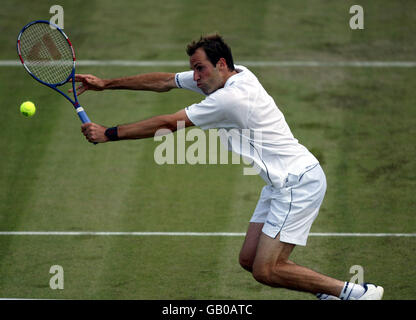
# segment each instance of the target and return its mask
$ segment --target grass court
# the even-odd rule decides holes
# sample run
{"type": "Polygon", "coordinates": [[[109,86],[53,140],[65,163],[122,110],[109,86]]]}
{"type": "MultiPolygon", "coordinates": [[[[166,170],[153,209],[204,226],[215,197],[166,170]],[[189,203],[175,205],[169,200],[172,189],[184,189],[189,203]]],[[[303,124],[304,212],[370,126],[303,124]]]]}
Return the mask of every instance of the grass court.
{"type": "MultiPolygon", "coordinates": [[[[154,151],[159,143],[152,139],[92,145],[80,133],[80,123],[72,107],[63,97],[33,80],[21,66],[0,66],[1,126],[0,151],[0,231],[217,232],[244,233],[264,184],[259,176],[243,176],[243,165],[157,165],[154,160],[154,151]],[[19,105],[28,99],[37,105],[37,114],[29,120],[19,113],[19,105]]],[[[236,64],[245,62],[292,61],[340,62],[351,61],[415,61],[416,40],[415,4],[411,1],[359,1],[364,10],[364,30],[351,30],[349,9],[356,1],[295,0],[291,1],[212,1],[197,3],[193,1],[76,1],[60,1],[64,11],[64,29],[73,43],[78,60],[168,61],[184,61],[184,65],[148,66],[86,65],[77,67],[77,73],[89,73],[106,78],[156,71],[177,72],[188,70],[185,48],[187,43],[205,33],[219,32],[231,46],[236,64]]],[[[327,176],[328,190],[319,215],[312,228],[312,233],[415,233],[416,137],[416,67],[255,66],[248,65],[283,112],[295,137],[318,157],[327,176]]],[[[0,298],[97,299],[316,299],[309,294],[266,287],[258,283],[238,265],[238,254],[244,238],[240,236],[58,236],[0,235],[0,298]],[[51,290],[49,268],[58,264],[64,268],[64,290],[51,290]]],[[[311,236],[306,247],[295,248],[292,258],[297,263],[340,279],[349,280],[351,265],[363,266],[365,281],[383,285],[386,299],[416,299],[416,237],[324,237],[311,236]]],[[[92,122],[109,126],[136,121],[163,113],[171,113],[201,100],[202,96],[183,90],[173,90],[167,93],[123,91],[87,92],[79,97],[92,122]]],[[[31,20],[50,19],[49,8],[56,3],[5,0],[0,13],[0,61],[17,61],[16,38],[21,28],[31,20]]]]}

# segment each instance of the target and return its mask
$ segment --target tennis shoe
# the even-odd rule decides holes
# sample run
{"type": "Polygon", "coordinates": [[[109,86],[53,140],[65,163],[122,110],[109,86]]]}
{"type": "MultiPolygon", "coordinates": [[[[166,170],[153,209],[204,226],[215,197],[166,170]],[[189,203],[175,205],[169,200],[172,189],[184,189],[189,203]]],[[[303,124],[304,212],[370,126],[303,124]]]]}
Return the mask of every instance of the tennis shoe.
{"type": "Polygon", "coordinates": [[[364,294],[357,299],[351,299],[354,300],[381,300],[383,296],[384,292],[384,291],[383,287],[374,285],[374,284],[365,283],[361,285],[363,286],[365,290],[364,294]]]}
{"type": "Polygon", "coordinates": [[[326,294],[316,294],[317,298],[320,300],[341,300],[341,299],[335,296],[326,294]]]}

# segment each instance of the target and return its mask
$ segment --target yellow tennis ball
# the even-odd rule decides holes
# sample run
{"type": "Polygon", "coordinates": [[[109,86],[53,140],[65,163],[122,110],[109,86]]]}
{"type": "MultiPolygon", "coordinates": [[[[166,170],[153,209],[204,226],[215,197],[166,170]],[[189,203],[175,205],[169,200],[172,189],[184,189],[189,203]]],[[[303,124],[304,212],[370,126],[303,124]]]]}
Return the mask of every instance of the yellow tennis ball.
{"type": "Polygon", "coordinates": [[[23,102],[20,107],[20,111],[22,114],[23,115],[27,117],[31,117],[35,114],[36,110],[36,108],[33,102],[29,101],[25,101],[27,102],[23,102]]]}

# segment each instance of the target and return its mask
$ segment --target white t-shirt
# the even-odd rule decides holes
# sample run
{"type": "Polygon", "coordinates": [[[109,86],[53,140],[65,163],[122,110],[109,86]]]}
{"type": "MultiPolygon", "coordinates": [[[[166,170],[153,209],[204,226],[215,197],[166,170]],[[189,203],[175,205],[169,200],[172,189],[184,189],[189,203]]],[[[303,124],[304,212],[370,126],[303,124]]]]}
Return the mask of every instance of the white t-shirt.
{"type": "MultiPolygon", "coordinates": [[[[253,165],[258,169],[261,177],[269,184],[279,188],[283,186],[288,174],[299,175],[303,173],[306,167],[319,163],[317,159],[302,145],[294,137],[282,113],[275,104],[273,98],[269,96],[254,74],[245,67],[236,65],[235,68],[238,73],[230,77],[223,87],[206,96],[201,102],[193,104],[185,109],[188,117],[194,124],[205,130],[213,128],[224,129],[229,132],[228,141],[229,149],[253,161],[253,165]],[[241,140],[234,139],[237,135],[241,140]]],[[[176,74],[175,79],[177,87],[191,90],[205,95],[193,79],[193,71],[187,71],[176,74]]]]}

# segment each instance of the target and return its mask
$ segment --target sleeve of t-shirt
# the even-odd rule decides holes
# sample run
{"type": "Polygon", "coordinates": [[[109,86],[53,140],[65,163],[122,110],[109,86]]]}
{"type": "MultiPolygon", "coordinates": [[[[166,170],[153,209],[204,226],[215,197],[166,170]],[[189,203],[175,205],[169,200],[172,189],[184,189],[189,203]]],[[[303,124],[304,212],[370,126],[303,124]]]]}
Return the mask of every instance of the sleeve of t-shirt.
{"type": "Polygon", "coordinates": [[[197,87],[197,83],[193,80],[194,71],[186,71],[184,72],[176,73],[175,78],[175,82],[177,87],[187,89],[205,95],[205,94],[201,89],[197,87]]]}
{"type": "Polygon", "coordinates": [[[223,90],[219,90],[211,94],[201,101],[201,102],[193,104],[185,108],[186,114],[193,124],[200,127],[204,130],[214,128],[242,128],[246,127],[246,123],[247,109],[242,100],[237,100],[232,93],[223,90]]]}

